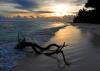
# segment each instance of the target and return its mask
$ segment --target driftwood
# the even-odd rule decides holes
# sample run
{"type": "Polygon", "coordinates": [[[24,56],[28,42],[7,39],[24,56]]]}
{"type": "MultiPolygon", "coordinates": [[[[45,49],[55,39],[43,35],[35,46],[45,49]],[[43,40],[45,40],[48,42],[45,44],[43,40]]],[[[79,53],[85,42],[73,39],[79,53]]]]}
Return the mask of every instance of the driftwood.
{"type": "Polygon", "coordinates": [[[71,65],[69,64],[71,63],[66,61],[64,53],[62,49],[67,46],[69,45],[65,45],[65,41],[64,44],[61,46],[60,46],[56,44],[51,44],[45,47],[42,47],[36,43],[31,42],[27,42],[25,38],[25,36],[22,40],[19,38],[19,34],[18,36],[18,43],[15,48],[15,49],[19,49],[22,50],[26,47],[31,46],[34,51],[38,54],[44,54],[48,56],[50,56],[54,54],[58,54],[61,53],[63,57],[63,59],[66,65],[71,65]],[[57,49],[53,50],[48,50],[52,47],[57,47],[57,49]],[[47,50],[51,52],[45,52],[43,51],[48,51],[47,50]]]}
{"type": "MultiPolygon", "coordinates": [[[[60,52],[62,54],[63,58],[64,61],[66,65],[70,65],[71,63],[66,61],[66,60],[63,50],[62,50],[65,46],[65,41],[63,45],[64,46],[60,46],[55,50],[50,50],[51,52],[44,53],[45,55],[50,56],[54,54],[57,54],[57,56],[60,52]]],[[[66,46],[67,46],[67,45],[66,44],[66,46]]]]}

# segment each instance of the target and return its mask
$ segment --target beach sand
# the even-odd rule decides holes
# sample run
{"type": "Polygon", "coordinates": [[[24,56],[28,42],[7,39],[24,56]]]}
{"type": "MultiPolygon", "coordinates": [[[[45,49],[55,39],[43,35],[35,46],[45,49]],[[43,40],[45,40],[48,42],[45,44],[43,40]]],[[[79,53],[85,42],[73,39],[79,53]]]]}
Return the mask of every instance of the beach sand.
{"type": "Polygon", "coordinates": [[[15,66],[12,70],[13,71],[100,71],[100,43],[99,45],[100,41],[100,36],[98,32],[99,32],[98,30],[100,30],[100,29],[96,27],[93,31],[90,31],[91,28],[88,29],[87,27],[83,27],[83,24],[82,26],[78,26],[82,28],[81,30],[82,32],[82,36],[81,41],[77,43],[72,45],[72,46],[67,47],[64,49],[64,53],[66,58],[66,60],[70,61],[72,64],[70,66],[64,65],[63,59],[62,59],[61,55],[53,55],[56,57],[58,56],[59,60],[58,62],[56,58],[55,60],[54,58],[43,55],[44,54],[38,55],[34,54],[34,52],[32,53],[26,53],[27,56],[25,56],[27,57],[18,61],[17,62],[16,68],[15,66]],[[97,29],[97,30],[96,32],[95,29],[97,29]]]}

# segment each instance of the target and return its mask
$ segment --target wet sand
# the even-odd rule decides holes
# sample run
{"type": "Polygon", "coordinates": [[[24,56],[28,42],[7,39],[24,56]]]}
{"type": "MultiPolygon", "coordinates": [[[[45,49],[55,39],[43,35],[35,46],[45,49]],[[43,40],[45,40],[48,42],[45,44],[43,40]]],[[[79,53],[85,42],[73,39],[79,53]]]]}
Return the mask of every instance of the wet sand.
{"type": "MultiPolygon", "coordinates": [[[[72,43],[72,45],[67,47],[64,49],[64,53],[66,58],[66,60],[70,61],[72,63],[70,67],[69,66],[65,66],[63,62],[62,58],[59,54],[58,56],[60,63],[56,60],[58,59],[54,59],[50,57],[46,56],[42,54],[43,55],[37,55],[33,53],[26,53],[27,57],[18,61],[17,60],[17,64],[15,68],[14,67],[12,71],[100,71],[100,43],[99,45],[100,41],[100,37],[99,33],[100,33],[98,30],[100,30],[98,26],[98,29],[97,27],[92,31],[90,26],[89,28],[84,26],[85,27],[79,25],[78,27],[80,28],[81,32],[81,37],[80,39],[77,40],[78,42],[72,43]]],[[[56,57],[57,57],[57,55],[53,55],[56,57]]],[[[93,26],[92,27],[93,29],[93,26]]]]}

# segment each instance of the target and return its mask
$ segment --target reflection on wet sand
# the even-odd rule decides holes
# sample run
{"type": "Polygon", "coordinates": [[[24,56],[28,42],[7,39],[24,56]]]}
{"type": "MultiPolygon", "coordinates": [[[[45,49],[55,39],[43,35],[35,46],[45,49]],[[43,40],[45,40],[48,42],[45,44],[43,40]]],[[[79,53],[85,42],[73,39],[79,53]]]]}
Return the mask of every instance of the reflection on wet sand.
{"type": "Polygon", "coordinates": [[[100,47],[100,35],[94,33],[92,39],[91,37],[91,41],[95,47],[100,47]]]}
{"type": "Polygon", "coordinates": [[[79,41],[81,37],[81,33],[80,29],[77,28],[77,27],[70,25],[68,26],[67,26],[63,28],[56,32],[55,33],[54,38],[53,36],[50,40],[50,42],[54,42],[60,44],[62,44],[64,42],[72,44],[79,42],[79,41]]]}

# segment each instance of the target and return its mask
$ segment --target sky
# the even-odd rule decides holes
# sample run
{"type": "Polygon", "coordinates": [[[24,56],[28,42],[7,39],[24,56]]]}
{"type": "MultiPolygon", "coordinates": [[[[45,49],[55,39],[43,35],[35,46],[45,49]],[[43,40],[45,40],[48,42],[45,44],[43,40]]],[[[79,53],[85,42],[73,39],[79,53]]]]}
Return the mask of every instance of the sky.
{"type": "Polygon", "coordinates": [[[0,14],[5,15],[5,13],[14,12],[32,12],[37,11],[38,13],[38,11],[43,13],[46,12],[50,12],[48,11],[53,12],[58,12],[56,11],[61,12],[63,12],[61,10],[65,11],[63,10],[66,9],[65,12],[67,10],[69,12],[76,12],[81,8],[82,8],[87,1],[88,0],[0,0],[0,14]],[[64,7],[66,8],[61,8],[64,7]]]}

